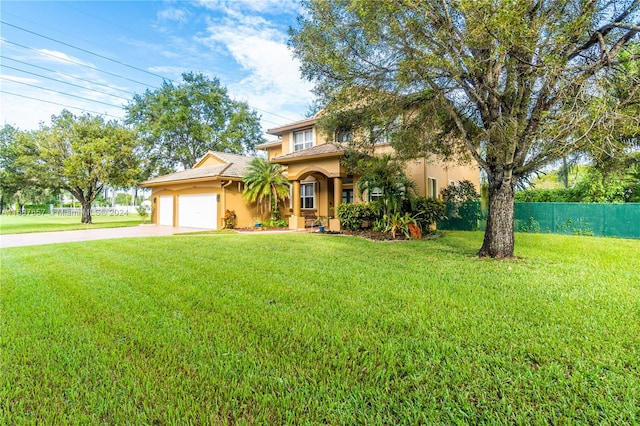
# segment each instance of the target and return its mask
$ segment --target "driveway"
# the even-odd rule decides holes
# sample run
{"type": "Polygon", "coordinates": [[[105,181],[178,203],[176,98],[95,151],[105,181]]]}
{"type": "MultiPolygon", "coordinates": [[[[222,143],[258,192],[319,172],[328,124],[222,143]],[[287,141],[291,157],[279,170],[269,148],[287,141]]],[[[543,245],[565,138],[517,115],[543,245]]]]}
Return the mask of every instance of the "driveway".
{"type": "Polygon", "coordinates": [[[161,236],[167,236],[180,233],[206,231],[206,229],[163,226],[149,225],[141,225],[132,227],[79,230],[18,234],[14,234],[0,235],[0,248],[50,244],[86,241],[93,240],[161,236]]]}

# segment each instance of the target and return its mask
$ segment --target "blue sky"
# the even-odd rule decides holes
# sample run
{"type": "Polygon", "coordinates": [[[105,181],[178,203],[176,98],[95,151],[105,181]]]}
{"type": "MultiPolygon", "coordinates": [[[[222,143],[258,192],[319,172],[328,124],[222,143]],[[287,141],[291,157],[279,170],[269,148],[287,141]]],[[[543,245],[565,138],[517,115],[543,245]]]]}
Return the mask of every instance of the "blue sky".
{"type": "Polygon", "coordinates": [[[11,124],[23,130],[35,129],[41,121],[49,125],[51,115],[60,113],[65,107],[74,113],[87,112],[104,115],[109,119],[124,117],[122,107],[134,94],[159,87],[163,78],[179,81],[181,73],[191,71],[218,78],[234,99],[246,101],[262,116],[263,130],[302,118],[313,98],[311,91],[312,85],[300,76],[298,63],[287,48],[288,28],[294,25],[299,11],[298,2],[293,0],[148,1],[24,1],[3,0],[0,4],[0,124],[11,124]]]}

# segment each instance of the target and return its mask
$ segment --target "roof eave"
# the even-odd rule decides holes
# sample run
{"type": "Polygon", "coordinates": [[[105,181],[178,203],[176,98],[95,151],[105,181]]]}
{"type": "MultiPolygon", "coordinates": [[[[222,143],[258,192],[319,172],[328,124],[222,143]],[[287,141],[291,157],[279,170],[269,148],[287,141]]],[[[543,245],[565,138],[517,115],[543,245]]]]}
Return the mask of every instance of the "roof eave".
{"type": "Polygon", "coordinates": [[[293,162],[320,159],[327,158],[340,157],[344,155],[344,151],[339,151],[331,153],[316,154],[305,156],[296,157],[280,159],[278,157],[273,158],[269,161],[272,163],[278,163],[285,164],[293,162]]]}

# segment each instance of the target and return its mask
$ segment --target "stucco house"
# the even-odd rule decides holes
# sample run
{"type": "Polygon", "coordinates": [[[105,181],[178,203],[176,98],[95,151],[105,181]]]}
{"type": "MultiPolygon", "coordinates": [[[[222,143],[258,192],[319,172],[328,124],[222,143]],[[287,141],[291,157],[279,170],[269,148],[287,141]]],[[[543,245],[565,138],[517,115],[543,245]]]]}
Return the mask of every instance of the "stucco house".
{"type": "MultiPolygon", "coordinates": [[[[278,137],[277,140],[258,145],[257,149],[265,151],[269,161],[281,164],[291,185],[291,195],[282,212],[283,217],[288,218],[291,229],[301,229],[318,217],[330,217],[329,229],[339,229],[339,223],[335,216],[336,207],[342,203],[361,202],[357,189],[357,176],[350,175],[341,165],[340,159],[345,153],[340,143],[346,141],[350,135],[338,134],[329,136],[317,129],[318,116],[271,129],[267,133],[278,137]]],[[[255,206],[247,205],[242,197],[242,177],[251,157],[213,152],[209,152],[191,169],[142,182],[142,186],[152,188],[152,222],[160,225],[201,227],[213,229],[222,228],[225,210],[234,210],[237,216],[237,227],[251,226],[255,217],[259,215],[255,206]]],[[[478,167],[471,165],[461,165],[420,158],[407,163],[406,176],[414,181],[418,195],[438,197],[440,190],[455,181],[469,180],[479,188],[480,173],[478,167]]],[[[375,144],[376,153],[391,152],[392,148],[384,139],[375,144]]]]}

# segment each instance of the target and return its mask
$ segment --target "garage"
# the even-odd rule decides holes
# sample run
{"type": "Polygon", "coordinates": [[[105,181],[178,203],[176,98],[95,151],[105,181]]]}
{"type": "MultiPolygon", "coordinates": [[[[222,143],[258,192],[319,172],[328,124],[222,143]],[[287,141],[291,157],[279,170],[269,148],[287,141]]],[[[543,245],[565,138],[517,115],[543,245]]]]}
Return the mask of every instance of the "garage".
{"type": "Polygon", "coordinates": [[[174,208],[173,203],[173,196],[159,196],[159,215],[158,224],[166,226],[173,226],[173,212],[174,208]]]}
{"type": "Polygon", "coordinates": [[[188,227],[212,229],[217,229],[217,194],[197,194],[195,195],[180,195],[178,198],[178,226],[183,227],[188,227]]]}

